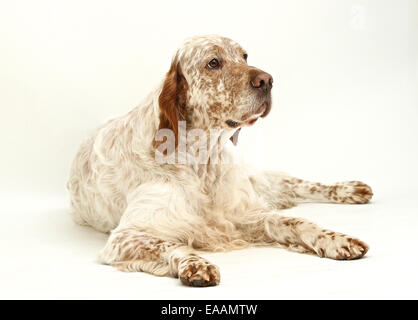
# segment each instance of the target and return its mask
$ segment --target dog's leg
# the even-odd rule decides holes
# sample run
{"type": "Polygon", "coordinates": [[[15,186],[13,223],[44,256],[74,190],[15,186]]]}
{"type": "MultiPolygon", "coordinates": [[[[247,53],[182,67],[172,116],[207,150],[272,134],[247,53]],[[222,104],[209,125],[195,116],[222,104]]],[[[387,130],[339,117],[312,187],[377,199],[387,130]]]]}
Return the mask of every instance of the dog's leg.
{"type": "Polygon", "coordinates": [[[187,201],[186,194],[182,189],[170,184],[153,182],[149,184],[142,184],[129,194],[127,198],[127,206],[117,228],[113,230],[104,249],[100,252],[99,261],[105,264],[110,264],[124,271],[144,271],[155,275],[179,277],[184,284],[191,286],[210,286],[218,284],[220,279],[219,272],[217,267],[195,253],[191,247],[187,246],[202,222],[200,217],[194,213],[195,207],[192,201],[187,201]]]}
{"type": "Polygon", "coordinates": [[[362,258],[368,250],[368,245],[359,240],[340,233],[334,232],[324,229],[305,219],[279,216],[275,211],[264,215],[263,219],[258,223],[254,227],[251,233],[247,230],[247,234],[252,234],[254,240],[262,242],[276,242],[292,250],[309,253],[313,253],[323,257],[339,260],[348,260],[362,258]]]}
{"type": "Polygon", "coordinates": [[[104,264],[112,265],[122,271],[129,272],[136,272],[141,271],[150,273],[159,276],[171,276],[180,278],[182,283],[189,286],[210,286],[217,285],[220,280],[220,276],[218,268],[205,259],[194,253],[193,249],[180,243],[164,241],[139,230],[135,228],[127,228],[125,229],[116,229],[112,232],[108,241],[104,249],[99,253],[99,261],[104,264]]]}
{"type": "Polygon", "coordinates": [[[367,185],[358,181],[352,181],[344,182],[328,185],[306,181],[292,177],[276,172],[264,172],[257,175],[253,175],[249,177],[255,191],[274,207],[280,209],[291,207],[294,203],[299,202],[311,201],[316,202],[349,203],[361,204],[369,202],[373,194],[371,188],[367,185]]]}
{"type": "Polygon", "coordinates": [[[332,202],[333,203],[362,204],[369,202],[373,195],[371,188],[367,185],[358,181],[351,181],[335,183],[335,184],[326,185],[319,183],[315,183],[294,178],[290,178],[288,179],[283,179],[281,182],[283,189],[296,195],[298,201],[332,202]]]}

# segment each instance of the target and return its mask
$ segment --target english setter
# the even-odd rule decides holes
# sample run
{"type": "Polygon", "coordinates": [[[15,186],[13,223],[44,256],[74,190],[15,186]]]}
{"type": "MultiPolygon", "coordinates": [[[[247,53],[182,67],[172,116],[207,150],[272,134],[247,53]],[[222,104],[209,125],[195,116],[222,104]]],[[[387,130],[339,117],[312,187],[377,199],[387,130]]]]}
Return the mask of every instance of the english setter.
{"type": "Polygon", "coordinates": [[[72,215],[76,222],[110,234],[107,243],[99,255],[99,262],[117,267],[124,271],[145,271],[159,276],[168,275],[179,278],[187,286],[211,286],[220,283],[219,268],[197,254],[197,250],[219,251],[246,247],[252,245],[277,245],[292,250],[340,260],[361,258],[368,250],[368,246],[358,239],[324,229],[304,219],[282,216],[279,210],[291,207],[302,201],[342,203],[367,203],[372,197],[371,188],[362,182],[352,181],[327,185],[305,181],[277,172],[256,172],[231,160],[229,139],[235,143],[242,127],[250,126],[260,117],[265,117],[271,109],[271,91],[273,80],[271,75],[247,64],[247,53],[239,44],[227,38],[212,35],[195,37],[185,41],[172,60],[171,68],[160,85],[137,107],[124,116],[111,120],[99,128],[81,145],[72,166],[68,187],[71,195],[72,215]],[[202,133],[207,135],[197,143],[192,139],[202,133]]]}

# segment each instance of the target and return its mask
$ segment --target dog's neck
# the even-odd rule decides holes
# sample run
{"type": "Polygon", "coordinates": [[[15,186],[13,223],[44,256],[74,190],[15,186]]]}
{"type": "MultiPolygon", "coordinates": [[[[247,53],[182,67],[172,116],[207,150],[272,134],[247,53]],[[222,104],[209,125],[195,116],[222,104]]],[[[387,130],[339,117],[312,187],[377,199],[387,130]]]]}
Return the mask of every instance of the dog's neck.
{"type": "Polygon", "coordinates": [[[225,147],[229,143],[231,138],[234,134],[236,130],[221,128],[223,129],[211,128],[213,129],[187,128],[179,128],[179,141],[176,150],[178,159],[180,159],[183,163],[187,162],[187,164],[195,168],[201,168],[205,166],[221,165],[224,164],[229,163],[230,159],[227,156],[225,147]]]}

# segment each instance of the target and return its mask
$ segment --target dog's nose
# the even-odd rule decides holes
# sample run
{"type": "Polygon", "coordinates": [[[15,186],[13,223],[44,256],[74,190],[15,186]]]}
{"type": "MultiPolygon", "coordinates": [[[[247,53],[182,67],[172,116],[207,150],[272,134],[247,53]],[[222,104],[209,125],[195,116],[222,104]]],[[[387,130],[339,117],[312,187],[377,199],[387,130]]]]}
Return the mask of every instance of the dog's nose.
{"type": "Polygon", "coordinates": [[[273,82],[273,79],[271,75],[265,72],[262,72],[258,74],[251,80],[251,83],[252,87],[260,89],[265,92],[267,92],[271,90],[273,82]]]}

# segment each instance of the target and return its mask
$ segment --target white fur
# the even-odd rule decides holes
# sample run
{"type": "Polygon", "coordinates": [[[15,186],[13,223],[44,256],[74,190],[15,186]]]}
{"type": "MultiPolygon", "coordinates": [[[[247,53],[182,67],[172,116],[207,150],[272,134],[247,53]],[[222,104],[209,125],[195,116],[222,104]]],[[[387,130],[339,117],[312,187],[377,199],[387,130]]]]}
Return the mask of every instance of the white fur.
{"type": "MultiPolygon", "coordinates": [[[[197,275],[190,276],[190,270],[186,270],[189,262],[197,264],[212,275],[202,274],[204,281],[219,281],[219,272],[207,266],[207,262],[200,260],[196,262],[190,258],[191,247],[206,250],[224,250],[242,247],[252,244],[280,244],[299,251],[317,251],[313,243],[318,235],[322,234],[319,228],[301,219],[302,229],[298,229],[298,224],[293,222],[288,227],[278,215],[278,209],[290,207],[305,199],[329,200],[325,193],[315,193],[310,198],[309,185],[303,185],[284,174],[264,172],[253,174],[246,168],[232,162],[225,164],[160,164],[155,161],[153,142],[159,126],[160,109],[158,99],[162,89],[162,84],[140,104],[126,115],[110,121],[96,130],[81,146],[73,162],[68,188],[70,192],[73,218],[78,224],[89,225],[102,232],[112,232],[107,245],[100,254],[100,262],[116,265],[127,271],[147,271],[157,275],[170,274],[196,280],[197,275]],[[292,238],[296,232],[303,232],[309,240],[302,243],[304,237],[292,238]],[[144,247],[148,252],[148,256],[140,252],[144,247]],[[161,239],[163,243],[146,239],[161,239]],[[122,256],[124,250],[131,255],[122,256]]],[[[212,118],[207,111],[208,105],[215,100],[226,105],[231,102],[227,80],[221,81],[212,88],[204,89],[198,65],[205,56],[205,50],[216,44],[222,46],[232,63],[239,63],[244,67],[244,63],[235,52],[238,45],[230,40],[215,36],[188,39],[174,56],[181,64],[186,79],[189,84],[188,99],[201,121],[193,126],[209,130],[215,122],[218,129],[221,125],[222,113],[212,118]]],[[[223,112],[235,112],[236,116],[253,109],[254,99],[248,98],[250,93],[243,92],[237,101],[242,106],[235,111],[226,108],[223,112]],[[251,104],[244,103],[246,96],[251,104]]],[[[234,130],[223,127],[222,147],[227,143],[234,130]]]]}

